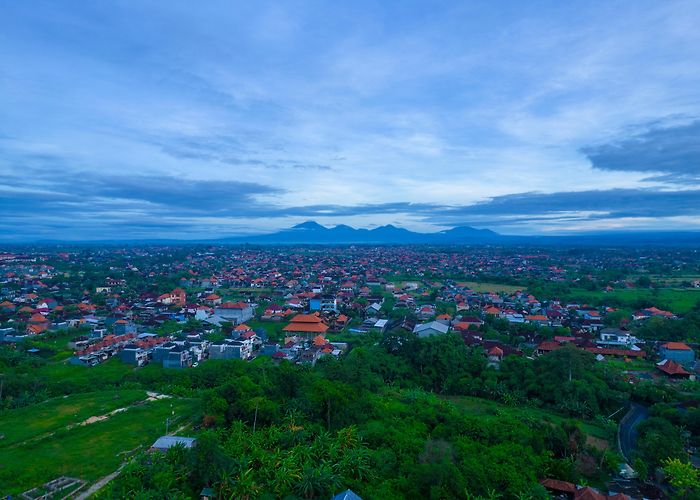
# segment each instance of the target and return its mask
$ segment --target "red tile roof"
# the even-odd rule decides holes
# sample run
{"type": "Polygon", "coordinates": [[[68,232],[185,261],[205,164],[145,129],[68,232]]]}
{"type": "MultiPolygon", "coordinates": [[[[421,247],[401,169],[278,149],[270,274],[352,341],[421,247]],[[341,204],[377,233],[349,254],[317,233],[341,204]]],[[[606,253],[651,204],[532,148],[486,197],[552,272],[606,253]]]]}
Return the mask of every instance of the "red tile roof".
{"type": "Polygon", "coordinates": [[[691,374],[686,370],[678,363],[672,360],[666,359],[656,365],[659,370],[669,375],[680,375],[687,376],[691,374]]]}
{"type": "Polygon", "coordinates": [[[223,309],[245,309],[249,307],[250,307],[250,305],[246,303],[242,302],[226,302],[222,304],[219,307],[223,309]]]}
{"type": "Polygon", "coordinates": [[[560,480],[547,478],[539,482],[546,488],[552,490],[559,491],[572,494],[576,492],[576,486],[572,483],[560,480]]]}
{"type": "Polygon", "coordinates": [[[589,487],[585,487],[576,491],[574,495],[574,500],[606,500],[606,496],[596,491],[589,487]]]}
{"type": "Polygon", "coordinates": [[[680,342],[667,342],[660,347],[662,347],[669,350],[683,350],[687,351],[692,350],[689,346],[684,343],[680,342]]]}

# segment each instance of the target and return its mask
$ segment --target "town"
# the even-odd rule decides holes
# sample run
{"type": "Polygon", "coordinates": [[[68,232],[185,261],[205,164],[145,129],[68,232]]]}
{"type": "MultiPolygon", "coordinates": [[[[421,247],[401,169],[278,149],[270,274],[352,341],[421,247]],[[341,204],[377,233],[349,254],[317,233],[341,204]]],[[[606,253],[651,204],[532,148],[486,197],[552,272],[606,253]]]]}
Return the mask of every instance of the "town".
{"type": "MultiPolygon", "coordinates": [[[[700,368],[694,354],[699,342],[700,260],[694,251],[656,250],[641,256],[637,250],[579,251],[548,249],[380,247],[281,247],[153,246],[149,247],[18,249],[0,255],[0,335],[4,364],[0,402],[9,413],[40,402],[44,394],[11,367],[25,364],[56,373],[68,369],[97,374],[102,366],[130,377],[128,370],[201,371],[211,363],[244,362],[253,367],[264,360],[272,365],[334,366],[327,361],[357,354],[371,344],[421,349],[419,342],[457,338],[468,356],[483,359],[479,377],[506,376],[520,363],[574,351],[617,376],[638,395],[629,412],[616,410],[617,420],[598,421],[603,401],[558,403],[557,412],[602,426],[588,438],[596,453],[618,453],[619,461],[606,473],[598,469],[594,477],[609,475],[607,490],[635,497],[662,498],[664,484],[649,480],[655,461],[640,451],[639,420],[629,425],[630,414],[643,410],[641,419],[651,417],[646,393],[662,390],[698,416],[695,381],[700,368]],[[619,426],[613,437],[608,426],[619,426]]],[[[565,481],[569,477],[538,477],[551,494],[579,496],[598,491],[565,481]]],[[[466,393],[510,404],[529,406],[521,389],[502,396],[475,387],[466,393]]],[[[695,454],[696,435],[691,429],[683,449],[694,465],[700,464],[695,454]]],[[[192,428],[215,425],[216,416],[207,415],[192,428]]],[[[85,476],[69,484],[85,485],[85,476]]],[[[61,471],[60,477],[71,477],[70,471],[61,471]]],[[[534,404],[545,409],[549,402],[534,404]]]]}

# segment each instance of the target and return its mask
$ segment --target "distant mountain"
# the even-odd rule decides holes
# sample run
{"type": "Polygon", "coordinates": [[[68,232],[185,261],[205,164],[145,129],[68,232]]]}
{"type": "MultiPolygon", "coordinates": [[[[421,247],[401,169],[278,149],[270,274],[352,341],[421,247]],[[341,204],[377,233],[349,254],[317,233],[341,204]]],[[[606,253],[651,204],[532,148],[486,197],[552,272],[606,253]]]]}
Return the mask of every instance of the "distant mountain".
{"type": "Polygon", "coordinates": [[[290,229],[315,231],[320,230],[327,230],[327,228],[314,221],[308,221],[295,225],[290,229]]]}
{"type": "Polygon", "coordinates": [[[451,229],[433,233],[420,233],[390,225],[381,226],[373,229],[356,229],[346,225],[326,227],[314,221],[307,221],[293,227],[269,234],[225,237],[220,239],[159,239],[79,241],[53,240],[8,243],[4,245],[22,245],[30,243],[44,245],[131,245],[223,244],[256,244],[261,245],[314,244],[421,245],[480,245],[545,247],[550,246],[583,247],[673,247],[700,248],[700,232],[684,231],[645,231],[612,231],[583,234],[549,236],[539,235],[505,235],[486,229],[479,229],[468,226],[459,226],[451,229]]]}
{"type": "Polygon", "coordinates": [[[213,241],[213,243],[238,244],[381,244],[483,245],[526,246],[540,245],[545,246],[608,246],[700,246],[700,232],[605,232],[575,235],[543,236],[525,236],[503,235],[487,229],[479,229],[468,226],[461,226],[434,233],[420,233],[390,225],[381,226],[373,229],[356,229],[346,225],[326,227],[314,221],[306,221],[291,228],[268,234],[231,237],[213,241]]]}
{"type": "Polygon", "coordinates": [[[487,229],[478,229],[468,226],[460,226],[438,233],[443,239],[457,242],[467,240],[476,240],[484,242],[489,242],[504,241],[513,237],[503,235],[487,229]]]}
{"type": "Polygon", "coordinates": [[[314,244],[470,244],[479,244],[503,242],[510,238],[488,230],[477,229],[470,227],[459,227],[436,233],[420,233],[397,227],[391,224],[371,229],[356,229],[346,225],[339,225],[332,227],[326,227],[314,221],[306,221],[291,228],[270,234],[226,238],[218,241],[225,243],[282,244],[297,244],[301,243],[314,244]]]}

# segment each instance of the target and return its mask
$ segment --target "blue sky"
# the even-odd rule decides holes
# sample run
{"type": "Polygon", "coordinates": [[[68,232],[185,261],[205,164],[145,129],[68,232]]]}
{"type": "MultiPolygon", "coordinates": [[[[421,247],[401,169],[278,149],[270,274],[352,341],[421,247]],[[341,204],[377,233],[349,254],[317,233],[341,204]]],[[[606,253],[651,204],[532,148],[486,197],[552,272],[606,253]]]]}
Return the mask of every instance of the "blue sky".
{"type": "Polygon", "coordinates": [[[194,238],[270,231],[310,219],[325,223],[370,227],[390,223],[425,232],[470,224],[512,234],[585,232],[614,229],[700,229],[700,19],[698,1],[557,2],[181,2],[177,1],[103,2],[3,1],[0,19],[0,238],[9,241],[46,238],[85,239],[161,237],[194,238]]]}

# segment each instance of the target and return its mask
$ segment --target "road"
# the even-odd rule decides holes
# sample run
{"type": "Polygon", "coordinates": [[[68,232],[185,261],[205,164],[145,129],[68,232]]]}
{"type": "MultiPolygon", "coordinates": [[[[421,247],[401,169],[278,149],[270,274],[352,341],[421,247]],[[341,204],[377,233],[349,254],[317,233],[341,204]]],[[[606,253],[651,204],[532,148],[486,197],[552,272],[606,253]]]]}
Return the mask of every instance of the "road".
{"type": "Polygon", "coordinates": [[[633,453],[636,447],[637,435],[637,426],[650,415],[647,407],[636,403],[632,403],[630,409],[620,422],[618,432],[618,443],[621,451],[627,462],[631,464],[633,457],[633,453]]]}

